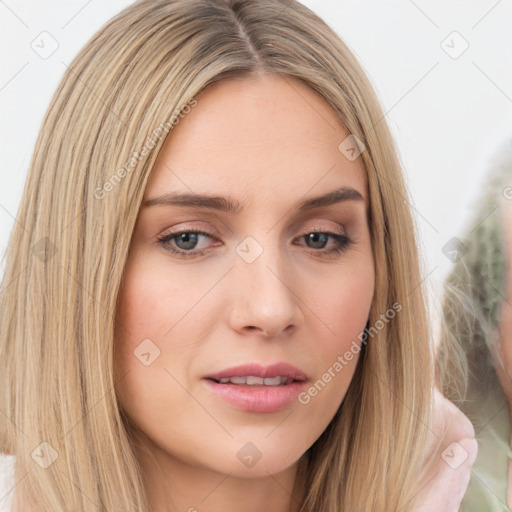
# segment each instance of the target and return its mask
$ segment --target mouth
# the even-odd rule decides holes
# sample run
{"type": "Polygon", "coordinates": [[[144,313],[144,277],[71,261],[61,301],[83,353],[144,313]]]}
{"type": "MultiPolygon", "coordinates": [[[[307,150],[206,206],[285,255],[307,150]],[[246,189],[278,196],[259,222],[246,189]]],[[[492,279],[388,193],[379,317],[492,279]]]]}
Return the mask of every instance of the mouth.
{"type": "Polygon", "coordinates": [[[251,363],[229,368],[216,373],[205,376],[205,378],[223,384],[229,384],[255,386],[274,386],[287,385],[293,382],[302,382],[307,379],[306,374],[297,368],[287,363],[277,363],[269,366],[265,366],[255,363],[251,363]]]}
{"type": "Polygon", "coordinates": [[[234,376],[230,377],[225,377],[218,379],[210,379],[217,383],[224,384],[229,384],[253,386],[273,386],[271,387],[287,385],[293,382],[299,382],[299,380],[283,376],[272,377],[268,377],[264,378],[256,376],[234,376]]]}
{"type": "Polygon", "coordinates": [[[248,412],[276,412],[292,404],[304,387],[307,380],[306,374],[300,370],[286,363],[279,363],[267,367],[256,364],[244,365],[227,369],[217,373],[205,376],[203,380],[211,391],[224,401],[238,409],[248,412]]]}

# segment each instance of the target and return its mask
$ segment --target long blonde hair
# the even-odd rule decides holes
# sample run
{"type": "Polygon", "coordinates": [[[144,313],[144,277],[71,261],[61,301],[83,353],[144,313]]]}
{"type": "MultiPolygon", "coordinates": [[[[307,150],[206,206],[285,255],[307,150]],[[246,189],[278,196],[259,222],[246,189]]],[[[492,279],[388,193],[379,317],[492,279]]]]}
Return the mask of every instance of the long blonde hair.
{"type": "Polygon", "coordinates": [[[112,359],[117,295],[136,218],[147,181],[161,145],[184,109],[193,108],[194,97],[209,85],[224,79],[272,74],[298,78],[327,100],[350,132],[365,145],[362,157],[368,173],[371,236],[376,272],[376,289],[368,324],[372,336],[362,351],[355,375],[339,411],[310,451],[303,511],[330,512],[343,510],[405,512],[417,490],[427,430],[431,417],[432,358],[413,222],[395,146],[378,100],[360,64],[336,33],[312,11],[294,0],[140,0],[107,22],[89,41],[68,68],[52,100],[39,133],[17,219],[9,241],[1,299],[0,380],[0,410],[5,415],[0,434],[0,450],[16,455],[16,496],[23,496],[24,511],[148,511],[148,502],[127,423],[117,404],[112,359]],[[381,317],[397,303],[401,311],[389,322],[381,317]]]}

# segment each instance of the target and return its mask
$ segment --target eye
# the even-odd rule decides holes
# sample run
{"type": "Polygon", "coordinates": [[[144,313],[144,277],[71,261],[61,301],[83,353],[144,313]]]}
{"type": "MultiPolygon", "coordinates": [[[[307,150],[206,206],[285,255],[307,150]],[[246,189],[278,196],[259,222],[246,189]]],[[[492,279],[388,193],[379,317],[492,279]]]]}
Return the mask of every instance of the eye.
{"type": "Polygon", "coordinates": [[[335,257],[346,250],[354,242],[351,238],[344,234],[322,231],[313,231],[307,234],[303,235],[298,239],[305,239],[307,243],[310,243],[314,246],[310,248],[316,249],[319,248],[324,250],[314,252],[319,252],[326,257],[335,257]],[[335,242],[334,246],[329,249],[324,249],[331,237],[335,242]]]}
{"type": "MultiPolygon", "coordinates": [[[[201,237],[216,239],[216,237],[208,232],[196,230],[185,230],[187,231],[174,232],[164,235],[157,239],[157,243],[167,251],[178,256],[188,258],[202,256],[205,252],[205,248],[198,249],[197,246],[201,237]]],[[[311,231],[297,238],[297,240],[305,239],[306,244],[311,244],[309,247],[313,253],[318,254],[324,257],[335,257],[347,249],[354,242],[348,235],[326,231],[311,231]],[[334,239],[334,246],[328,249],[324,249],[330,239],[334,239]]]]}
{"type": "Polygon", "coordinates": [[[170,233],[157,239],[158,244],[162,246],[166,250],[177,255],[186,257],[199,256],[205,253],[204,251],[196,249],[200,237],[213,238],[213,235],[206,232],[189,230],[190,231],[183,231],[174,233],[170,233]],[[175,248],[177,245],[178,249],[175,248]]]}

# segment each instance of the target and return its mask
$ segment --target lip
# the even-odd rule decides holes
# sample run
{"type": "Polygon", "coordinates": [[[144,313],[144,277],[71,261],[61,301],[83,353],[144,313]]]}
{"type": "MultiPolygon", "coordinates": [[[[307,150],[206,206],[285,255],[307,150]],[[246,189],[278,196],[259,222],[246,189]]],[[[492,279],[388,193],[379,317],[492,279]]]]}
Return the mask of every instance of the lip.
{"type": "Polygon", "coordinates": [[[270,378],[280,376],[291,378],[298,381],[305,381],[307,377],[304,372],[293,366],[287,363],[277,363],[269,366],[265,366],[255,363],[241,365],[223,370],[217,373],[208,375],[203,378],[208,379],[220,380],[222,378],[236,376],[254,376],[264,378],[270,378]]]}
{"type": "Polygon", "coordinates": [[[255,363],[233,367],[204,377],[203,381],[207,387],[223,400],[239,410],[258,413],[269,413],[276,412],[285,408],[294,402],[306,385],[307,377],[301,370],[286,363],[279,363],[268,366],[263,366],[255,363]],[[222,384],[216,381],[226,377],[241,376],[251,376],[249,375],[263,378],[280,376],[295,379],[289,384],[276,386],[254,385],[239,385],[230,383],[222,384]]]}

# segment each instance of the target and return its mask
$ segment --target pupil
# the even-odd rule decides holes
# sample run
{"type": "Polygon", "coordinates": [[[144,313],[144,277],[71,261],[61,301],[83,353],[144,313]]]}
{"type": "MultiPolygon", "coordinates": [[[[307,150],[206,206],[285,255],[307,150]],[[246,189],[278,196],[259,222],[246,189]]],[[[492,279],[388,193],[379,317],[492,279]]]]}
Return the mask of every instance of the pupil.
{"type": "Polygon", "coordinates": [[[309,236],[309,240],[313,242],[314,243],[318,243],[318,239],[322,239],[322,243],[320,243],[321,247],[315,247],[318,248],[322,248],[324,247],[326,242],[327,236],[325,233],[310,233],[309,236]]]}
{"type": "Polygon", "coordinates": [[[178,238],[177,242],[181,249],[193,249],[195,245],[197,242],[197,236],[199,236],[195,233],[182,233],[178,238]],[[179,242],[184,242],[186,246],[180,246],[179,242]]]}

